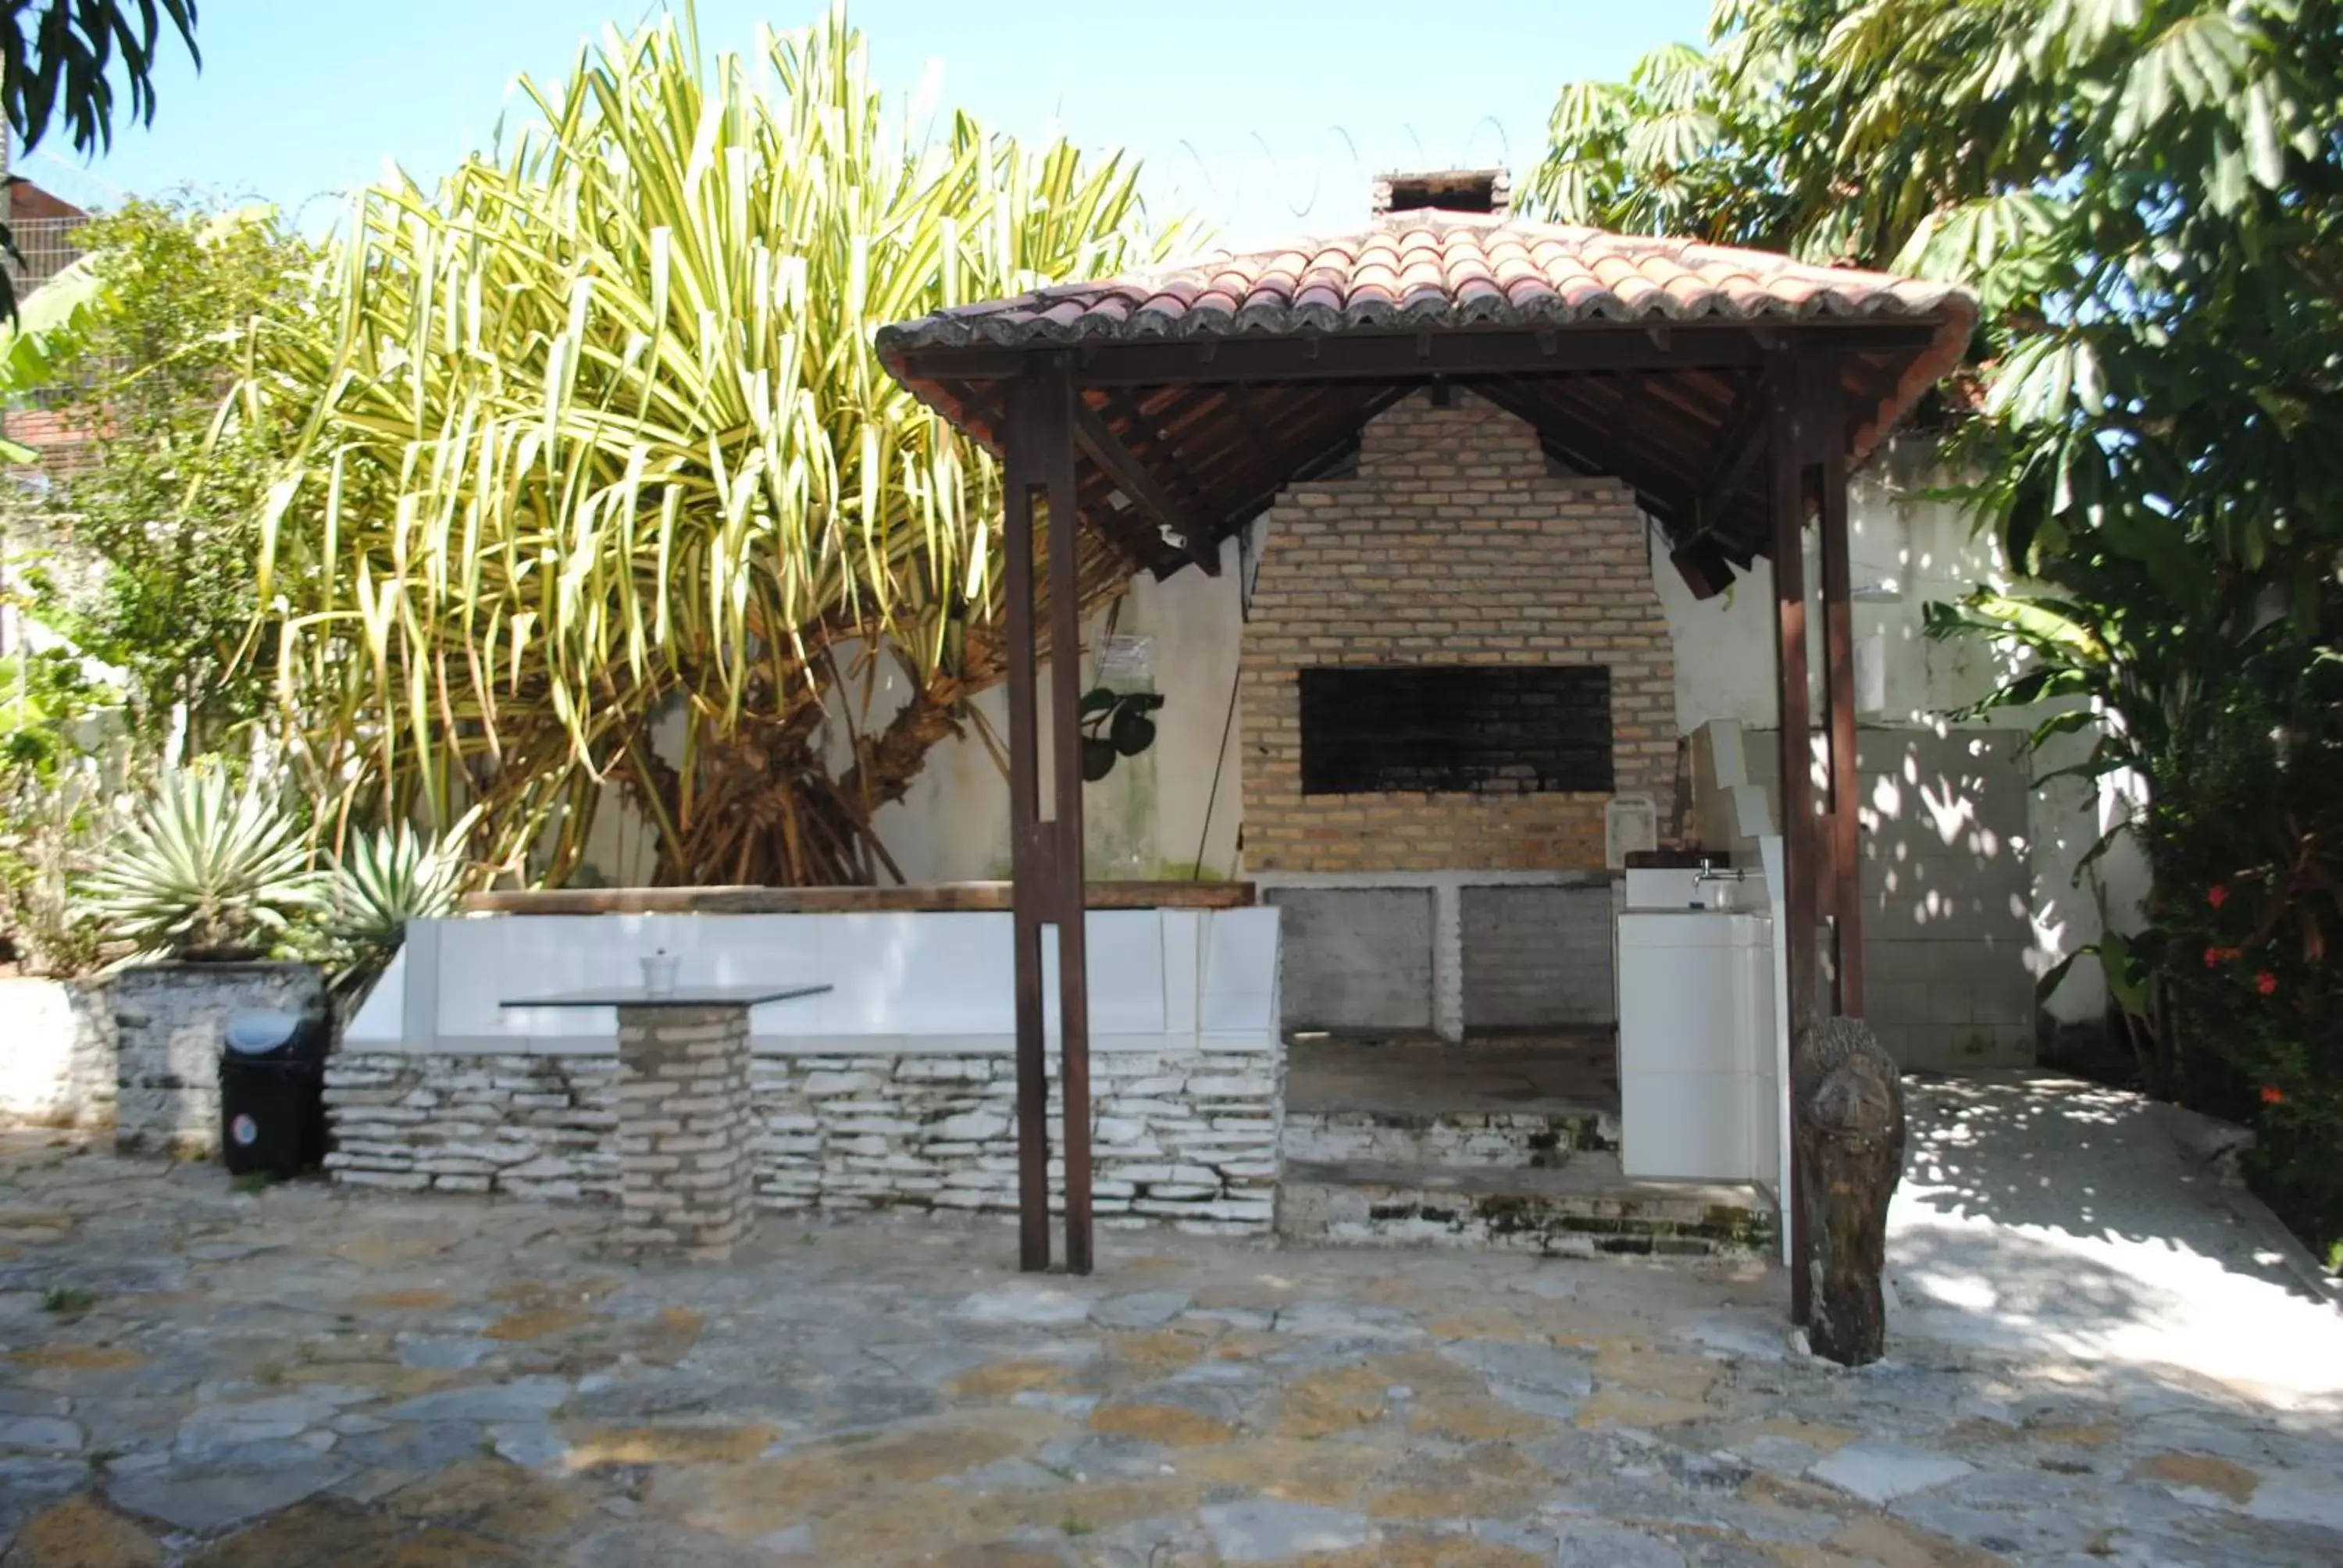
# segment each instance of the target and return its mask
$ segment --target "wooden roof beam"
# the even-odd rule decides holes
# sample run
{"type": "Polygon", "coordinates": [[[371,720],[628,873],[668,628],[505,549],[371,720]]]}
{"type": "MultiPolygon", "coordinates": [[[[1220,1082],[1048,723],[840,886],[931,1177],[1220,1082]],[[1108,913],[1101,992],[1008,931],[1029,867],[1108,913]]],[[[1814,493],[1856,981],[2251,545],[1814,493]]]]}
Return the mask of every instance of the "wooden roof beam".
{"type": "Polygon", "coordinates": [[[1137,457],[1115,437],[1098,412],[1078,397],[1074,401],[1074,436],[1077,447],[1165,530],[1175,548],[1211,576],[1221,573],[1218,543],[1212,530],[1175,501],[1137,457]]]}
{"type": "Polygon", "coordinates": [[[1748,383],[1719,438],[1715,459],[1690,491],[1686,509],[1694,538],[1715,529],[1734,493],[1740,488],[1765,444],[1770,404],[1768,391],[1762,373],[1748,383]]]}
{"type": "MultiPolygon", "coordinates": [[[[1437,376],[1565,374],[1597,370],[1755,368],[1766,354],[1761,340],[1826,340],[1850,352],[1919,353],[1934,340],[1935,327],[1914,322],[1835,319],[1782,325],[1719,322],[1679,324],[1658,343],[1639,325],[1584,324],[1550,333],[1494,329],[1417,333],[1306,333],[1292,337],[1221,337],[1072,346],[1078,385],[1091,387],[1358,379],[1421,383],[1437,376]]],[[[913,350],[902,355],[898,373],[910,379],[1000,380],[1018,374],[1031,350],[952,347],[913,350]]]]}

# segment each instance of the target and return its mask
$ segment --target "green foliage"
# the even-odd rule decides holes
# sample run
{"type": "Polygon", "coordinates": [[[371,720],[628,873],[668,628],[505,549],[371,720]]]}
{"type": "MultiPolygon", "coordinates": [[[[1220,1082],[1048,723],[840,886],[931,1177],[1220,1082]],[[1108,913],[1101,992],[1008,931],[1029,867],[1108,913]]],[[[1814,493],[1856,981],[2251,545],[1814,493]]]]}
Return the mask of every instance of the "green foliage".
{"type": "Polygon", "coordinates": [[[76,658],[65,648],[54,648],[0,654],[0,778],[19,775],[35,787],[52,785],[75,751],[73,727],[86,717],[100,699],[76,658]]]}
{"type": "Polygon", "coordinates": [[[11,391],[38,383],[61,424],[88,433],[87,460],[66,465],[47,488],[19,503],[13,529],[45,538],[55,559],[38,582],[34,614],[87,655],[122,672],[130,731],[146,754],[166,762],[209,749],[267,706],[267,673],[239,658],[259,610],[253,587],[260,520],[274,458],[266,427],[225,416],[224,401],[243,367],[248,325],[260,315],[291,310],[310,258],[264,214],[213,214],[136,200],[87,226],[89,293],[23,363],[12,360],[11,391]]]}
{"type": "Polygon", "coordinates": [[[116,836],[98,868],[80,890],[89,915],[107,941],[131,943],[142,956],[204,958],[268,950],[292,933],[295,921],[317,910],[322,895],[300,822],[256,780],[238,787],[221,768],[165,772],[139,809],[116,836]]]}
{"type": "Polygon", "coordinates": [[[96,940],[72,904],[70,883],[86,867],[103,817],[101,719],[93,715],[106,696],[87,680],[79,661],[62,648],[0,656],[0,958],[35,973],[71,974],[94,966],[96,940]]]}
{"type": "Polygon", "coordinates": [[[41,1302],[42,1311],[68,1321],[75,1320],[85,1315],[96,1305],[101,1299],[96,1292],[84,1288],[53,1285],[44,1292],[41,1302]]]}
{"type": "Polygon", "coordinates": [[[325,932],[353,965],[385,962],[402,941],[408,920],[443,918],[454,912],[471,869],[464,849],[478,815],[470,812],[440,839],[430,839],[405,822],[351,837],[345,850],[330,863],[323,902],[325,932]]]}
{"type": "Polygon", "coordinates": [[[1111,774],[1117,759],[1138,756],[1153,743],[1158,729],[1151,715],[1163,705],[1164,698],[1153,693],[1119,691],[1101,685],[1083,695],[1079,708],[1082,778],[1095,783],[1111,774]]]}
{"type": "Polygon", "coordinates": [[[2037,742],[2075,732],[2092,737],[2081,776],[2136,775],[2149,802],[2134,824],[2157,882],[2151,930],[2098,952],[2154,1088],[2259,1121],[2264,1189],[2315,1240],[2343,1233],[2343,1049],[2322,954],[2343,926],[2343,735],[2336,668],[2343,613],[2343,8],[2318,0],[1719,0],[1708,51],[1655,55],[1625,84],[1565,89],[1529,201],[1553,213],[1963,280],[1986,304],[1953,459],[1979,478],[1967,498],[2035,587],[1937,610],[1935,632],[1991,638],[2018,668],[1990,705],[2029,709],[2037,742]]]}
{"type": "MultiPolygon", "coordinates": [[[[1131,164],[1000,137],[964,115],[897,115],[868,80],[861,38],[836,14],[806,31],[762,38],[753,57],[708,54],[677,19],[601,38],[558,84],[521,84],[534,122],[499,156],[468,158],[436,190],[394,180],[357,199],[320,307],[270,324],[243,387],[252,423],[297,434],[261,544],[284,692],[316,789],[353,793],[356,814],[444,821],[478,800],[485,859],[562,879],[575,866],[606,784],[615,781],[654,826],[661,880],[773,883],[870,880],[886,861],[869,819],[904,789],[967,696],[1001,677],[998,477],[993,460],[885,374],[871,347],[877,327],[936,308],[1149,260],[1164,239],[1145,230],[1131,164]],[[884,666],[907,678],[913,699],[881,732],[859,732],[851,687],[884,666]],[[653,748],[653,725],[669,715],[683,735],[679,754],[653,748]]],[[[1081,574],[1086,604],[1120,591],[1128,565],[1087,536],[1081,574]]]]}
{"type": "Polygon", "coordinates": [[[156,105],[152,76],[165,20],[198,60],[194,37],[197,6],[190,0],[9,0],[6,21],[0,30],[0,101],[20,144],[29,151],[44,139],[53,119],[61,119],[76,152],[90,156],[111,146],[118,65],[132,119],[150,124],[156,105]]]}
{"type": "MultiPolygon", "coordinates": [[[[88,157],[110,147],[118,91],[127,90],[131,119],[150,125],[156,106],[153,74],[166,20],[199,65],[195,38],[196,0],[9,0],[5,24],[0,24],[0,104],[16,145],[27,153],[40,145],[55,121],[61,121],[77,153],[88,157]]],[[[13,317],[17,305],[13,280],[0,268],[0,314],[13,317]]],[[[15,257],[15,248],[5,225],[0,225],[0,244],[15,257]]]]}

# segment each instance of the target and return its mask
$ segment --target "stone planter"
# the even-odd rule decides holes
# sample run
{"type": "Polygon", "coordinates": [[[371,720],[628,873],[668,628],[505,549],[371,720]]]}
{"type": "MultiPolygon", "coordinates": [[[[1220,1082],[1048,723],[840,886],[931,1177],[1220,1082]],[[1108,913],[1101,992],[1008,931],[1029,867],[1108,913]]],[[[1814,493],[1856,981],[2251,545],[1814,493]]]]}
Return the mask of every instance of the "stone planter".
{"type": "Polygon", "coordinates": [[[117,1074],[116,1033],[105,981],[37,979],[0,979],[0,1121],[51,1127],[103,1129],[114,1121],[117,1074]]]}
{"type": "Polygon", "coordinates": [[[256,961],[225,963],[166,963],[121,970],[109,982],[118,1055],[116,1151],[206,1159],[217,1153],[220,1135],[217,1067],[226,1020],[236,1012],[267,1009],[322,1021],[329,1018],[330,1006],[323,971],[309,963],[256,961]]]}

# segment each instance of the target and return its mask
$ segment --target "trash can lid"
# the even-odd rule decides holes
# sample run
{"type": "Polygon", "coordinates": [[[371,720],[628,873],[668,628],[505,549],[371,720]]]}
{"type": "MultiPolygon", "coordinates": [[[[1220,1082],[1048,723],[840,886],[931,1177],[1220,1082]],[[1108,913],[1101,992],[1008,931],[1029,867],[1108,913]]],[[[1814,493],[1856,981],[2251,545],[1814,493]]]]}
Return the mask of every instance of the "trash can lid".
{"type": "Polygon", "coordinates": [[[303,1021],[297,1015],[274,1010],[255,1010],[230,1014],[224,1026],[225,1042],[230,1050],[242,1054],[258,1054],[277,1050],[292,1040],[299,1030],[303,1021]]]}

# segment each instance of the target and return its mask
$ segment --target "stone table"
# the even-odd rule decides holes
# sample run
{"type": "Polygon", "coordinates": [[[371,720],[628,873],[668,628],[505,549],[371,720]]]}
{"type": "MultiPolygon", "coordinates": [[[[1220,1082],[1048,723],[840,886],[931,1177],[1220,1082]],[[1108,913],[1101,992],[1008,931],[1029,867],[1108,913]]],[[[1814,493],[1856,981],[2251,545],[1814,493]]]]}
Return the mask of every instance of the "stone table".
{"type": "Polygon", "coordinates": [[[755,1006],[826,992],[826,984],[770,983],[745,985],[680,985],[656,995],[641,988],[612,988],[504,999],[503,1008],[613,1008],[617,1010],[619,1065],[618,1146],[622,1177],[620,1246],[638,1253],[672,1251],[691,1259],[724,1261],[747,1232],[754,1213],[748,1012],[755,1006]]]}

